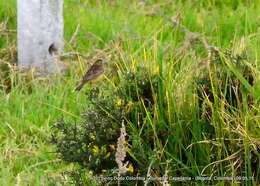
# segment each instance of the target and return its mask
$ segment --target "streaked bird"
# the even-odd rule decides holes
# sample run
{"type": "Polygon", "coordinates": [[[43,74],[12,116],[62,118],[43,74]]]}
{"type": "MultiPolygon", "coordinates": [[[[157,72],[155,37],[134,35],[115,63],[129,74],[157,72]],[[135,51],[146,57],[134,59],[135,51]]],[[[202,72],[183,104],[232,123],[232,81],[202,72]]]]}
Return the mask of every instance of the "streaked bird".
{"type": "Polygon", "coordinates": [[[103,59],[98,59],[89,69],[85,74],[82,79],[80,83],[79,83],[75,89],[75,91],[80,91],[86,83],[90,82],[91,81],[95,80],[104,73],[104,68],[103,63],[104,63],[103,59]]]}

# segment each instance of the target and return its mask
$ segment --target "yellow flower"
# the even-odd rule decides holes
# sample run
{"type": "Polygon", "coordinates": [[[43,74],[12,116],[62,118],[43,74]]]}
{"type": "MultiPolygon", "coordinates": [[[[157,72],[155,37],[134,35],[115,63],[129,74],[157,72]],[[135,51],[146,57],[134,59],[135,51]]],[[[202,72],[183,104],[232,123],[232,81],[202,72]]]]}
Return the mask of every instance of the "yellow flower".
{"type": "Polygon", "coordinates": [[[128,172],[133,173],[134,172],[134,168],[132,164],[130,162],[127,168],[128,172]]]}
{"type": "Polygon", "coordinates": [[[121,105],[122,107],[122,99],[117,99],[116,102],[116,106],[120,107],[121,105]]]}

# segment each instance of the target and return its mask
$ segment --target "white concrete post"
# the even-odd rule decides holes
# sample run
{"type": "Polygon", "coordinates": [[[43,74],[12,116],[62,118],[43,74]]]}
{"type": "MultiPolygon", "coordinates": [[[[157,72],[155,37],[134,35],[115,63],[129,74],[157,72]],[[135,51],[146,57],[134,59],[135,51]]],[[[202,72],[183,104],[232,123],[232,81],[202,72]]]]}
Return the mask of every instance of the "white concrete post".
{"type": "Polygon", "coordinates": [[[57,64],[54,62],[57,60],[57,56],[62,52],[63,48],[63,0],[17,0],[18,24],[17,28],[18,34],[17,33],[18,41],[18,66],[21,68],[35,68],[45,73],[53,73],[57,72],[57,64]]]}

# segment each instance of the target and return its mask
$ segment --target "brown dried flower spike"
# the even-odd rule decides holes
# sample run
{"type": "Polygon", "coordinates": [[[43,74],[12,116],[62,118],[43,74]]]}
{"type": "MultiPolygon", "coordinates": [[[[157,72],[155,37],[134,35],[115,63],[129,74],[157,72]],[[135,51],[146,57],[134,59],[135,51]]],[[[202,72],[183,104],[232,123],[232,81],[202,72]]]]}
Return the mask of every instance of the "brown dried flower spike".
{"type": "Polygon", "coordinates": [[[127,172],[127,168],[128,162],[124,163],[124,161],[126,157],[126,146],[125,148],[126,140],[126,135],[127,135],[124,123],[122,123],[122,126],[120,130],[120,135],[117,141],[117,145],[116,152],[115,157],[116,155],[116,162],[118,166],[118,172],[119,170],[118,174],[120,175],[123,174],[127,172]]]}

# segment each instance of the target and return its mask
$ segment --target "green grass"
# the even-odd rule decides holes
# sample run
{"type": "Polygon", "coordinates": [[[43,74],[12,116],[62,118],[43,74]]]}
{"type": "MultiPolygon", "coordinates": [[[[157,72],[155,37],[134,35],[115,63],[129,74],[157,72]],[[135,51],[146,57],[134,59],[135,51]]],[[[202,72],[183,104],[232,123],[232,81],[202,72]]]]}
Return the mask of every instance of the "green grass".
{"type": "MultiPolygon", "coordinates": [[[[185,175],[197,175],[201,173],[225,175],[226,172],[236,173],[235,167],[231,163],[231,158],[222,163],[216,164],[217,168],[211,165],[211,143],[215,144],[218,160],[232,157],[229,151],[230,149],[244,152],[245,165],[243,170],[247,176],[252,176],[250,165],[249,150],[260,145],[260,108],[259,104],[260,92],[260,69],[259,65],[260,43],[260,5],[258,0],[245,2],[238,0],[223,1],[219,0],[177,1],[150,1],[144,7],[137,1],[122,1],[116,0],[114,5],[106,1],[100,1],[100,4],[90,0],[65,0],[65,44],[66,51],[76,51],[85,55],[94,55],[97,49],[111,51],[112,59],[122,67],[135,71],[138,65],[147,66],[150,70],[149,75],[156,73],[161,77],[158,86],[158,99],[153,113],[156,117],[152,117],[150,111],[146,110],[146,121],[153,129],[153,134],[157,136],[157,130],[161,127],[174,132],[168,139],[167,151],[161,160],[156,152],[145,151],[140,143],[140,160],[150,157],[149,163],[153,162],[153,157],[162,161],[154,163],[164,171],[165,164],[170,160],[169,166],[174,167],[172,171],[182,170],[185,175]],[[181,60],[176,60],[175,56],[184,39],[183,34],[173,28],[169,19],[178,13],[182,15],[182,24],[191,31],[203,34],[211,44],[223,49],[228,48],[238,52],[245,45],[250,63],[253,67],[256,79],[255,85],[251,87],[243,78],[240,72],[226,61],[229,71],[233,73],[253,95],[255,100],[252,110],[243,105],[233,116],[228,112],[222,103],[214,103],[213,124],[217,141],[206,141],[204,136],[205,124],[197,118],[198,104],[194,94],[194,74],[204,72],[194,70],[201,59],[205,58],[205,52],[200,48],[196,48],[196,54],[190,50],[186,50],[181,60]],[[241,149],[232,146],[226,146],[225,138],[230,139],[239,138],[243,144],[241,149]],[[79,31],[74,44],[68,44],[76,28],[79,24],[79,31]],[[185,154],[186,160],[179,158],[185,156],[181,153],[185,154]],[[149,156],[148,152],[153,154],[149,156]]],[[[9,75],[13,86],[12,91],[7,93],[1,87],[0,95],[0,185],[55,185],[62,182],[62,171],[72,170],[73,166],[61,162],[56,155],[54,147],[49,143],[50,136],[53,124],[62,118],[72,122],[80,122],[81,113],[89,106],[84,91],[79,93],[73,92],[74,87],[84,71],[85,59],[79,57],[68,62],[71,67],[67,75],[51,77],[44,79],[34,79],[12,71],[9,75]]],[[[8,29],[16,29],[16,9],[14,0],[0,0],[0,24],[6,21],[8,29]]],[[[15,57],[10,56],[14,49],[10,46],[15,46],[16,40],[15,32],[1,32],[0,26],[0,56],[2,60],[13,62],[15,57]]],[[[132,139],[142,140],[142,131],[135,127],[133,122],[132,130],[128,132],[132,139]]],[[[255,185],[260,182],[260,178],[255,178],[255,182],[245,182],[246,185],[255,185]]],[[[163,145],[157,139],[158,150],[163,150],[163,145]]],[[[225,185],[222,181],[218,185],[225,185]]]]}

